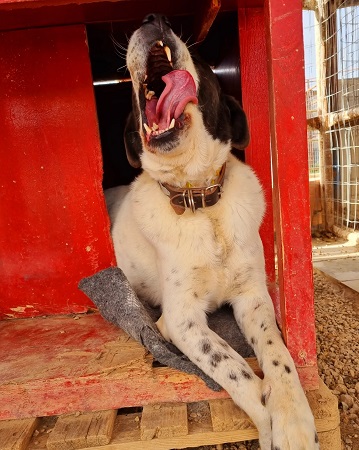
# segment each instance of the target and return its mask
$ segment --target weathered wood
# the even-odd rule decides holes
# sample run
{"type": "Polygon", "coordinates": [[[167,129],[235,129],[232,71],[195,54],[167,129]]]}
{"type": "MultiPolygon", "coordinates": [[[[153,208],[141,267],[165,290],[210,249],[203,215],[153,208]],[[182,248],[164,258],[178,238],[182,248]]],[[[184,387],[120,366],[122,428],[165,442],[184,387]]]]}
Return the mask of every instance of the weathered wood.
{"type": "Polygon", "coordinates": [[[110,442],[115,421],[117,414],[117,410],[110,410],[91,413],[73,414],[59,417],[52,432],[49,436],[47,443],[48,450],[70,450],[101,445],[105,445],[110,442]]]}
{"type": "Polygon", "coordinates": [[[213,400],[209,402],[211,412],[211,416],[213,428],[213,432],[218,432],[234,430],[253,430],[254,434],[256,432],[256,428],[253,423],[249,416],[234,403],[232,399],[222,399],[220,400],[213,400]]]}
{"type": "Polygon", "coordinates": [[[32,435],[36,428],[38,423],[38,418],[30,418],[28,419],[14,420],[0,421],[0,448],[3,450],[26,450],[32,435]]]}
{"type": "Polygon", "coordinates": [[[140,429],[141,439],[146,441],[158,438],[169,438],[179,436],[183,436],[188,434],[187,407],[186,403],[175,403],[159,404],[148,405],[143,408],[140,429]]]}
{"type": "MultiPolygon", "coordinates": [[[[120,410],[116,420],[110,444],[85,448],[89,450],[144,450],[166,450],[176,448],[182,448],[242,441],[258,438],[258,432],[250,420],[229,398],[224,401],[220,400],[187,404],[188,434],[176,435],[170,434],[167,438],[163,435],[145,441],[141,440],[141,421],[143,420],[141,412],[126,412],[126,410],[120,410]]],[[[313,412],[321,446],[321,450],[340,450],[340,440],[339,415],[337,399],[324,384],[320,379],[319,389],[307,393],[307,397],[313,412]]],[[[33,437],[29,445],[29,450],[49,450],[45,445],[50,435],[45,431],[50,431],[53,425],[43,426],[50,418],[42,419],[38,429],[45,428],[42,432],[33,437]]],[[[161,428],[161,413],[157,423],[153,422],[151,426],[152,430],[161,428]]],[[[158,405],[160,413],[163,405],[158,405]]],[[[170,406],[177,406],[175,403],[170,406]]]]}

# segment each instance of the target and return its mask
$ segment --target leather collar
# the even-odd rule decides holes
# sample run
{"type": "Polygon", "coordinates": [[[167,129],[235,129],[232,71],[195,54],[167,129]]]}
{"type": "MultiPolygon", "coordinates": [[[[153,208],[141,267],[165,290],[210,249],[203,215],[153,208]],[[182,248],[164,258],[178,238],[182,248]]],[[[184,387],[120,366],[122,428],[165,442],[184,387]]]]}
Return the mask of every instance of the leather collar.
{"type": "Polygon", "coordinates": [[[186,209],[190,209],[194,213],[196,209],[208,207],[217,203],[221,197],[226,165],[224,163],[218,176],[217,182],[207,187],[191,187],[181,188],[172,186],[166,183],[159,183],[162,190],[170,199],[170,203],[177,215],[180,215],[184,213],[186,209]]]}

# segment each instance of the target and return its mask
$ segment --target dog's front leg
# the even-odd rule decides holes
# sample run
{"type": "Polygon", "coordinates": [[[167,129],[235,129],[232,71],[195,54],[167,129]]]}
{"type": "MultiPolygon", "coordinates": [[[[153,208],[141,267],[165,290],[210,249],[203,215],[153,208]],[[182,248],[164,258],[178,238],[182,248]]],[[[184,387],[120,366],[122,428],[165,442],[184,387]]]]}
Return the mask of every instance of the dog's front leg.
{"type": "Polygon", "coordinates": [[[194,294],[190,288],[181,291],[177,285],[176,290],[172,289],[168,296],[163,301],[162,308],[163,314],[158,324],[164,335],[178,347],[186,356],[226,390],[237,404],[251,417],[259,431],[261,450],[271,450],[271,432],[269,415],[267,410],[261,403],[261,395],[263,391],[262,382],[256,375],[244,359],[237,353],[218,335],[208,328],[206,319],[205,306],[194,294]]]}
{"type": "Polygon", "coordinates": [[[293,361],[283,341],[276,324],[274,311],[271,299],[265,286],[255,292],[251,289],[250,294],[242,296],[232,303],[236,319],[241,329],[248,341],[253,347],[264,374],[262,397],[262,403],[269,411],[272,428],[272,448],[280,450],[315,450],[319,448],[318,439],[315,429],[313,416],[303,390],[293,361]]]}

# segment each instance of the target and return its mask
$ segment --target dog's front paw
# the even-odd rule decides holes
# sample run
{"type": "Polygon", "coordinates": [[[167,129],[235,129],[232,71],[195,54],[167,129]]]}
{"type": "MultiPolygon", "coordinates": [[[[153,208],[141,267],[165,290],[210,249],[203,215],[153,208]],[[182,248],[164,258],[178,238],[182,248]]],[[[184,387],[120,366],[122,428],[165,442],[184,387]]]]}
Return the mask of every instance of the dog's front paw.
{"type": "Polygon", "coordinates": [[[315,429],[314,418],[306,397],[299,383],[290,384],[282,383],[278,380],[274,381],[264,380],[264,388],[262,398],[262,402],[268,409],[270,416],[272,431],[272,450],[319,450],[318,436],[315,429]]]}

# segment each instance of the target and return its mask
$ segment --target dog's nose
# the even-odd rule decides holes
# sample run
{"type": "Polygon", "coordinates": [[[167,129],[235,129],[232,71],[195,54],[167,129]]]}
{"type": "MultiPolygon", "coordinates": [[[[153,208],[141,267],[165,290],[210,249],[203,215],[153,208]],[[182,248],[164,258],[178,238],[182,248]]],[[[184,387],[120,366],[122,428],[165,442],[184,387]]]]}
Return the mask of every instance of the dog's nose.
{"type": "Polygon", "coordinates": [[[155,26],[161,30],[165,29],[167,27],[171,27],[171,25],[168,19],[165,15],[151,13],[151,14],[146,15],[142,23],[144,25],[149,24],[153,24],[151,25],[155,26]]]}

